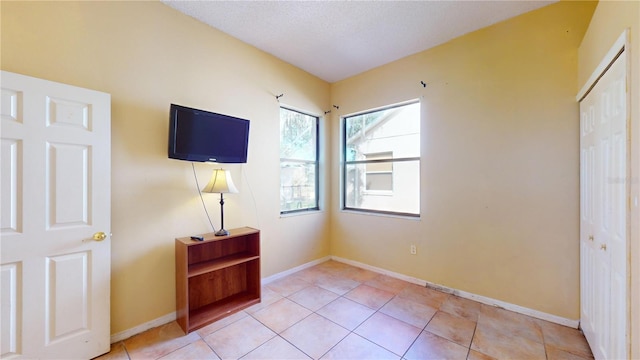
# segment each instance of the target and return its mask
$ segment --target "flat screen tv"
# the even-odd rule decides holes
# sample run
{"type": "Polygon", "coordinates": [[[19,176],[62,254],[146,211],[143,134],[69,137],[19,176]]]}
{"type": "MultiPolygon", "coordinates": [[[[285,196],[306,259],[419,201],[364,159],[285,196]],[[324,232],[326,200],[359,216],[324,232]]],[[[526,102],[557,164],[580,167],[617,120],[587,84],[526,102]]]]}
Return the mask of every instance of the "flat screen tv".
{"type": "Polygon", "coordinates": [[[249,120],[192,108],[171,104],[170,109],[170,118],[168,156],[170,158],[190,161],[228,163],[247,163],[249,128],[249,120]]]}

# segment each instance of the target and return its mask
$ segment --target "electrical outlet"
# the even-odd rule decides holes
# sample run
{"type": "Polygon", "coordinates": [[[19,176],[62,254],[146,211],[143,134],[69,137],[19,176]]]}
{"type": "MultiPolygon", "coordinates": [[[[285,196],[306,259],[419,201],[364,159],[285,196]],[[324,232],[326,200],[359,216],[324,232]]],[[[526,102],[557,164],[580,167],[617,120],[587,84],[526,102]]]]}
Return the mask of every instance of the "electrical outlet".
{"type": "Polygon", "coordinates": [[[410,247],[410,254],[415,255],[417,254],[417,249],[416,245],[412,244],[410,247]]]}

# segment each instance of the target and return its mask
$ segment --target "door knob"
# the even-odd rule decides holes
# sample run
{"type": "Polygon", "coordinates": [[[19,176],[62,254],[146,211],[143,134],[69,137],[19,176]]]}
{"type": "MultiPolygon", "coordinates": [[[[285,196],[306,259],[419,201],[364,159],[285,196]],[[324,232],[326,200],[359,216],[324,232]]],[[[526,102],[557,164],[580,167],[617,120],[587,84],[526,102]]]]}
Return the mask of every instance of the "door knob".
{"type": "Polygon", "coordinates": [[[589,238],[590,241],[594,241],[594,236],[592,235],[590,235],[589,238]]]}
{"type": "Polygon", "coordinates": [[[93,234],[92,239],[96,241],[101,241],[105,240],[107,236],[106,233],[102,232],[97,232],[93,234]]]}
{"type": "Polygon", "coordinates": [[[600,248],[602,248],[600,249],[606,251],[607,247],[606,244],[601,244],[600,248]]]}

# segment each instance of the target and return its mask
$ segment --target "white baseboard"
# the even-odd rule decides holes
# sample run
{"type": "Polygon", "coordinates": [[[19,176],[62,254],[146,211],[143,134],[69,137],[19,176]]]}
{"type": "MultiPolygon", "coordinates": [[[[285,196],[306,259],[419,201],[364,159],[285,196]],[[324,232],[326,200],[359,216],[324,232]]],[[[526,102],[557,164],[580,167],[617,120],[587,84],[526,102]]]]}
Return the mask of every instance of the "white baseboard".
{"type": "Polygon", "coordinates": [[[475,294],[432,283],[427,281],[386,270],[355,261],[331,255],[331,259],[340,262],[393,277],[399,279],[422,286],[429,287],[447,293],[453,294],[460,297],[476,301],[487,305],[494,306],[518,313],[554,323],[574,328],[578,328],[579,324],[579,320],[573,320],[550,314],[536,310],[475,294]]]}
{"type": "Polygon", "coordinates": [[[270,276],[262,279],[261,282],[262,285],[265,285],[274,281],[292,274],[305,269],[327,261],[331,259],[331,256],[325,256],[325,257],[315,260],[276,274],[270,276]]]}
{"type": "MultiPolygon", "coordinates": [[[[158,318],[112,335],[110,340],[112,344],[129,338],[152,328],[160,326],[170,322],[176,320],[176,312],[173,312],[158,318]]],[[[285,277],[294,273],[316,265],[327,261],[331,259],[330,255],[304,264],[262,279],[260,284],[264,285],[281,278],[285,277]]]]}
{"type": "Polygon", "coordinates": [[[422,286],[427,286],[427,281],[423,280],[398,273],[366,264],[351,260],[335,256],[331,256],[331,259],[340,262],[368,270],[402,280],[415,284],[422,286]]]}
{"type": "Polygon", "coordinates": [[[163,316],[142,324],[115,334],[111,334],[111,344],[127,339],[133,336],[143,332],[149,329],[157,327],[168,323],[172,321],[176,320],[176,312],[172,312],[163,316]]]}
{"type": "MultiPolygon", "coordinates": [[[[459,290],[450,288],[423,280],[351,260],[335,256],[327,256],[290,269],[270,276],[262,279],[260,284],[264,285],[297,272],[324,262],[329,260],[333,260],[382,274],[422,286],[424,286],[482,303],[487,305],[494,306],[525,315],[574,328],[578,328],[579,324],[579,320],[572,320],[517,305],[459,290]]],[[[111,335],[111,344],[121,341],[150,329],[170,322],[176,320],[176,311],[158,318],[118,333],[111,335]]]]}

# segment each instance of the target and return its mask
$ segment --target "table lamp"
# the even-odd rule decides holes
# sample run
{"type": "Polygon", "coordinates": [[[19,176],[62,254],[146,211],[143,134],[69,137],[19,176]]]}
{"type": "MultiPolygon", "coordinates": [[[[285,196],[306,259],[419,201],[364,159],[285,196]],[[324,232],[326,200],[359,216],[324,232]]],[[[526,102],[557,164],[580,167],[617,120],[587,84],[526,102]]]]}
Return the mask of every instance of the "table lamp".
{"type": "Polygon", "coordinates": [[[233,183],[230,172],[223,169],[215,169],[207,185],[202,190],[202,192],[209,193],[220,193],[221,219],[221,225],[219,230],[214,234],[217,236],[222,236],[229,235],[228,231],[224,229],[224,217],[223,206],[224,204],[223,193],[238,193],[237,189],[233,183]]]}

